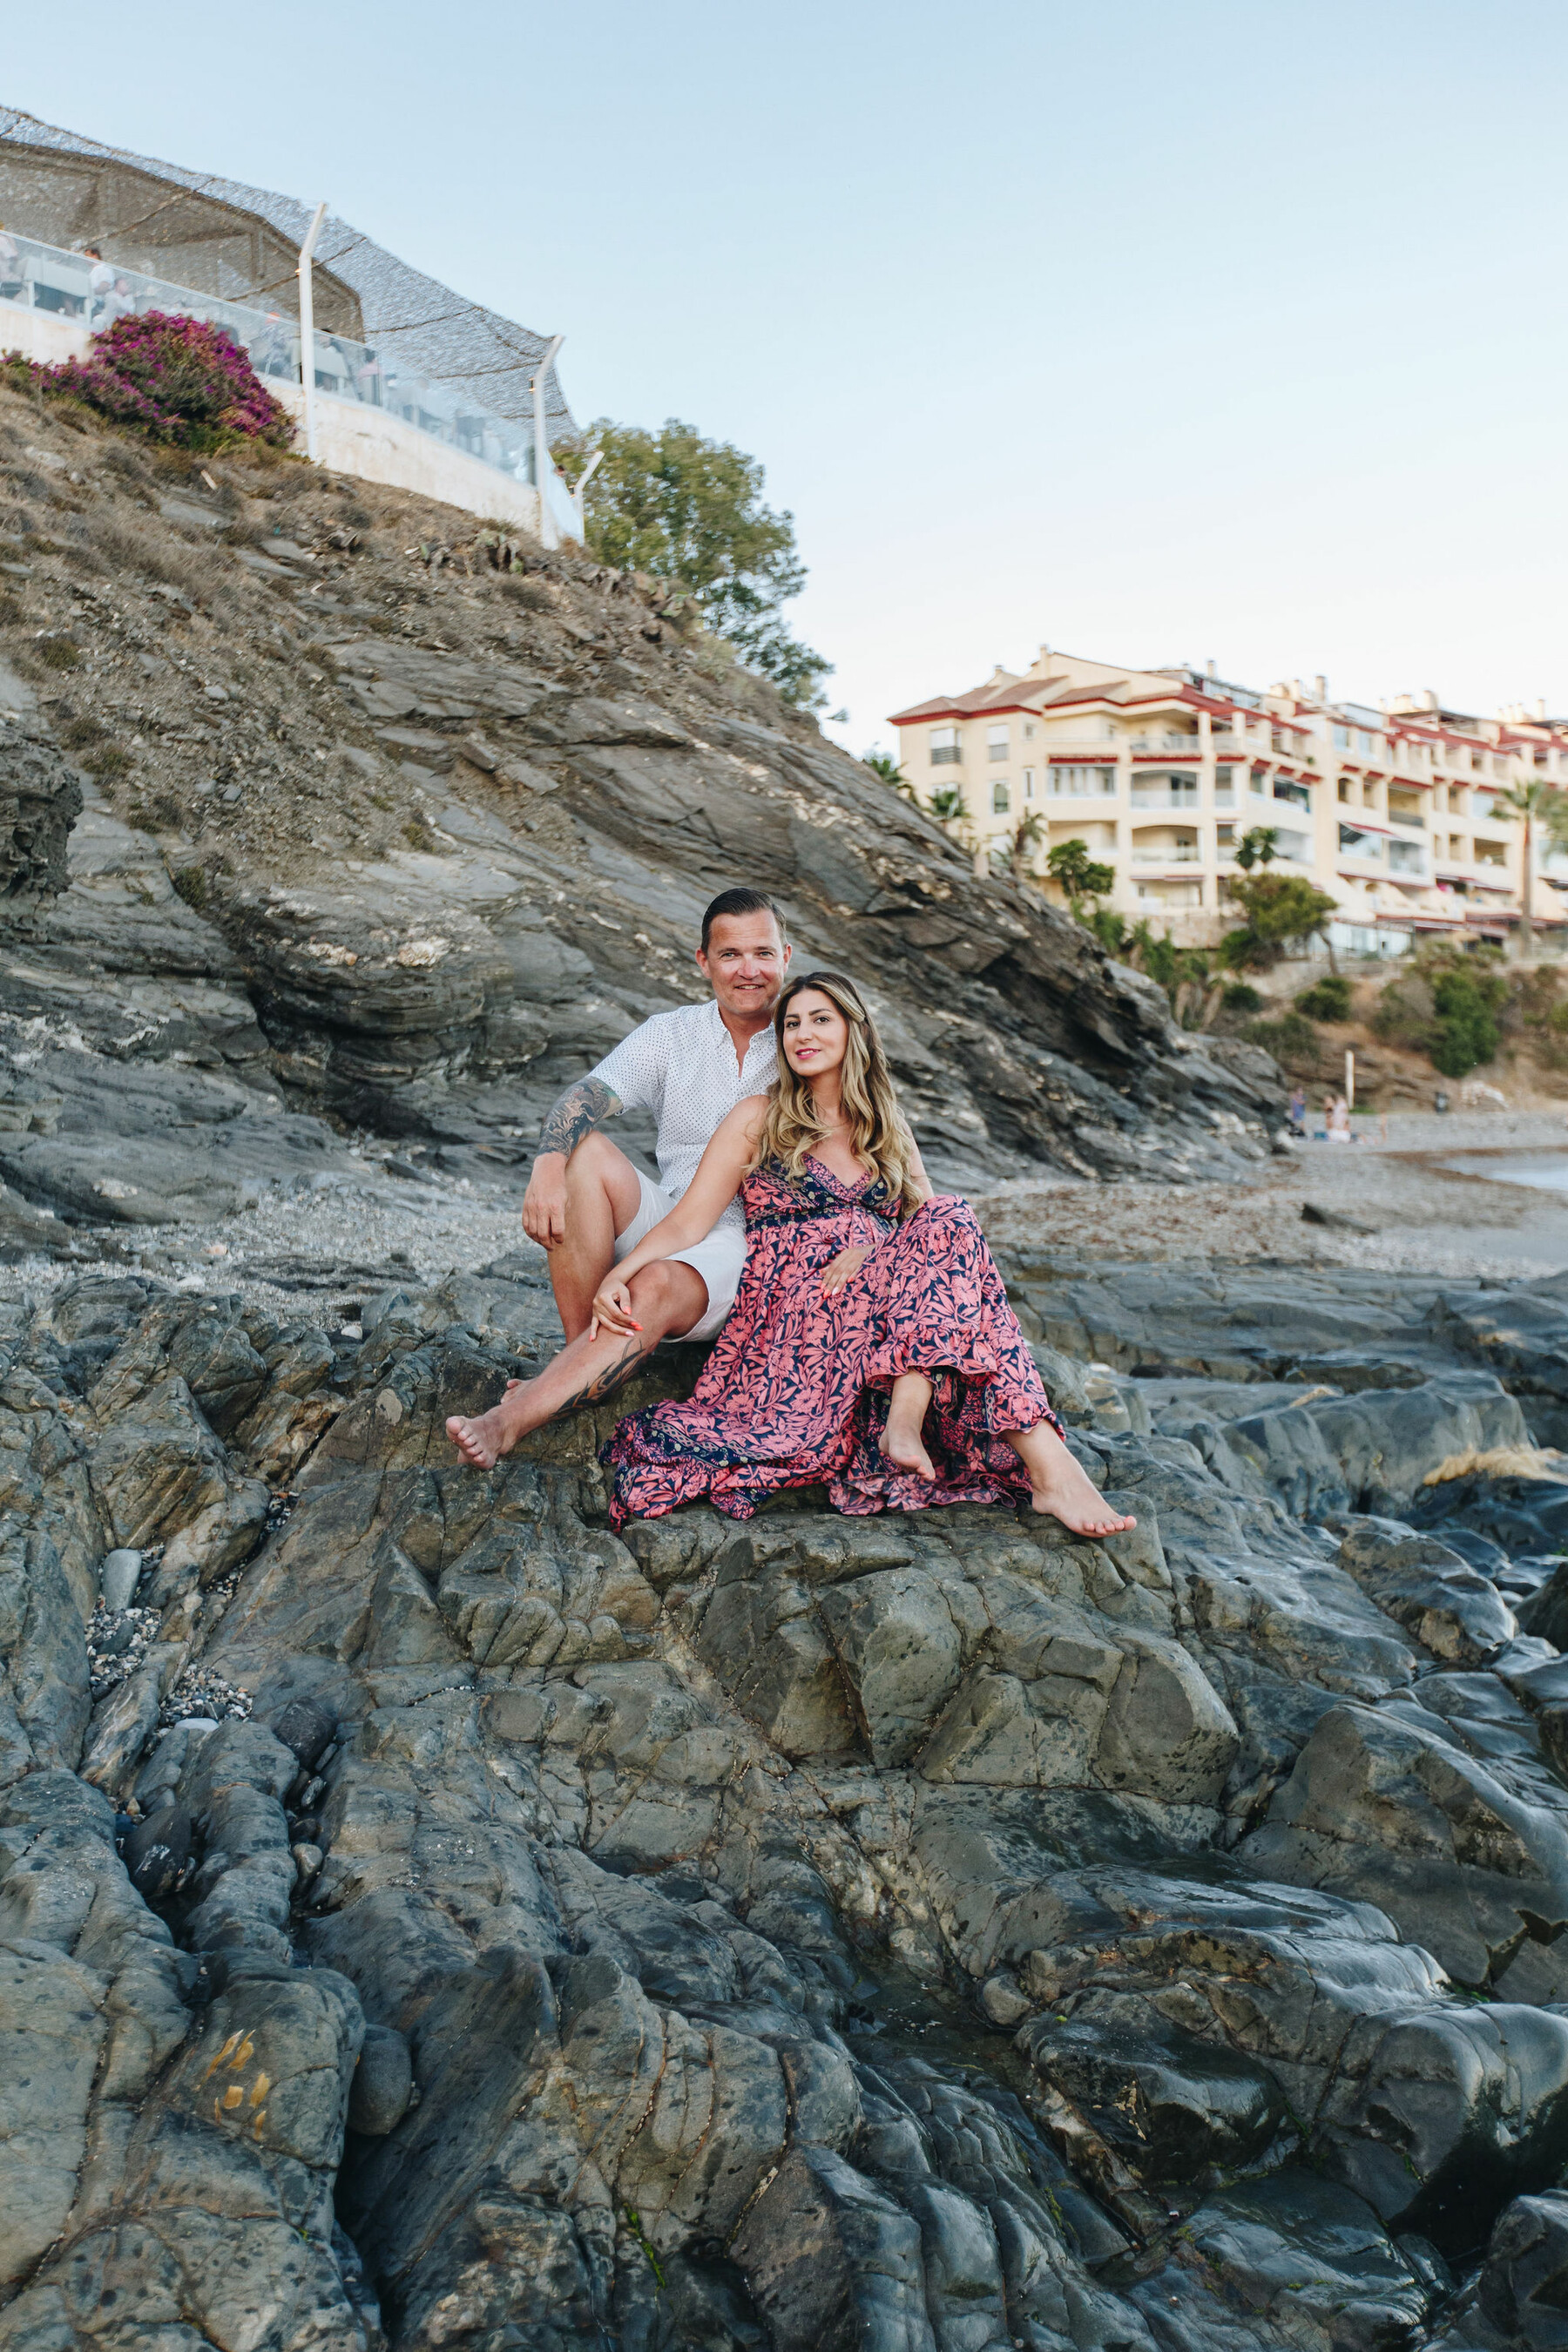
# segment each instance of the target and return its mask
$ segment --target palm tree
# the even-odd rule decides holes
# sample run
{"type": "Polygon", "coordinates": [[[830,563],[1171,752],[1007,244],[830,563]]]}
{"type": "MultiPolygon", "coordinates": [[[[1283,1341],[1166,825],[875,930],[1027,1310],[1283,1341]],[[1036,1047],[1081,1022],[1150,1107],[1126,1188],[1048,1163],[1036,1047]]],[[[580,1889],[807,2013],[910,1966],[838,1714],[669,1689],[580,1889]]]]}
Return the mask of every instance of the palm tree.
{"type": "Polygon", "coordinates": [[[912,788],[899,762],[889,755],[879,750],[874,750],[861,755],[862,763],[882,781],[907,797],[912,797],[912,788]]]}
{"type": "Polygon", "coordinates": [[[1520,941],[1522,953],[1531,954],[1534,940],[1533,918],[1534,844],[1536,824],[1542,823],[1557,844],[1568,843],[1568,806],[1563,794],[1541,778],[1531,778],[1498,795],[1498,807],[1521,819],[1524,827],[1523,839],[1520,941]]]}
{"type": "Polygon", "coordinates": [[[1236,851],[1236,863],[1245,872],[1250,874],[1255,866],[1268,866],[1278,855],[1278,828],[1274,826],[1259,826],[1249,829],[1244,835],[1236,851]]]}
{"type": "Polygon", "coordinates": [[[1025,869],[1029,852],[1037,848],[1046,836],[1046,825],[1038,811],[1031,811],[1023,817],[1014,832],[1011,844],[1011,856],[1016,871],[1025,869]]]}

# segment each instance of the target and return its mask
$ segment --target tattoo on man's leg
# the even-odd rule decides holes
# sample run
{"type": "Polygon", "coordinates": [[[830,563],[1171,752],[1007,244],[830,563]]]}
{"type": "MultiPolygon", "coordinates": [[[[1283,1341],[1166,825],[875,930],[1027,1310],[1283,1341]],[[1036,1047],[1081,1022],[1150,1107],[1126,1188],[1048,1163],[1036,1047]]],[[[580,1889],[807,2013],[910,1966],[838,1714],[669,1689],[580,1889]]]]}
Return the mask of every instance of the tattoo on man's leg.
{"type": "Polygon", "coordinates": [[[624,1384],[647,1352],[640,1339],[634,1339],[628,1341],[622,1354],[608,1366],[587,1380],[563,1401],[556,1412],[563,1413],[602,1401],[624,1384]]]}

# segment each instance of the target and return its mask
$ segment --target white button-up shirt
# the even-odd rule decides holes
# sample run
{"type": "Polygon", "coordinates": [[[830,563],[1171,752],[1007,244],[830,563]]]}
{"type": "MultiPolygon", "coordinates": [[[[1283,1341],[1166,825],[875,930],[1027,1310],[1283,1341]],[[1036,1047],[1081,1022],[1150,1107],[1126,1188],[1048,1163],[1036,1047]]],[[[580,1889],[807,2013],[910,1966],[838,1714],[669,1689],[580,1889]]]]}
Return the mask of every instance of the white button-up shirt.
{"type": "MultiPolygon", "coordinates": [[[[590,1074],[613,1092],[626,1109],[651,1109],[658,1122],[656,1154],[663,1189],[674,1200],[687,1189],[719,1124],[743,1097],[766,1091],[776,1075],[776,1045],[772,1024],[751,1038],[742,1065],[715,1001],[654,1015],[630,1033],[590,1074]]],[[[723,1212],[720,1223],[744,1224],[738,1199],[723,1212]]]]}

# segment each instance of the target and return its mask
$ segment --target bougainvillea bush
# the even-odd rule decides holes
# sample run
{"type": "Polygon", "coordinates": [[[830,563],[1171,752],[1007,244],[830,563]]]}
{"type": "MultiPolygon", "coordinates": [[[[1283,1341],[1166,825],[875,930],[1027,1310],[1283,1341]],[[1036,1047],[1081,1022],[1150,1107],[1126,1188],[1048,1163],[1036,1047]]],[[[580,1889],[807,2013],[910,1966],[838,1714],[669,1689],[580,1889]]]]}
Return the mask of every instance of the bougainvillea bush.
{"type": "Polygon", "coordinates": [[[193,318],[150,312],[119,319],[95,339],[89,358],[48,367],[8,357],[7,373],[24,373],[30,389],[71,394],[118,421],[139,427],[158,440],[205,451],[238,437],[286,447],[293,436],[292,419],[256,374],[246,353],[222,329],[193,318]]]}

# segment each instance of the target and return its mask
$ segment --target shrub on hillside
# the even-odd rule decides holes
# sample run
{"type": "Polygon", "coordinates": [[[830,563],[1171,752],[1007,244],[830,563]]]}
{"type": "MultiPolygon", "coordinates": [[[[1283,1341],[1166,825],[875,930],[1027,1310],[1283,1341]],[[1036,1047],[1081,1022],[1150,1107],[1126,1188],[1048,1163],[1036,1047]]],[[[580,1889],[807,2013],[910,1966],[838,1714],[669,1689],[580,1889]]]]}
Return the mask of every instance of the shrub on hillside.
{"type": "Polygon", "coordinates": [[[1251,1021],[1241,1032],[1245,1041],[1265,1048],[1287,1069],[1310,1075],[1315,1072],[1320,1050],[1319,1034],[1311,1021],[1293,1006],[1278,1018],[1251,1021]]]}
{"type": "Polygon", "coordinates": [[[1295,1000],[1297,1009],[1310,1019],[1331,1023],[1344,1023],[1350,1019],[1352,1011],[1352,991],[1349,982],[1340,974],[1328,974],[1298,994],[1295,1000]]]}
{"type": "Polygon", "coordinates": [[[195,450],[209,450],[238,438],[286,447],[293,436],[293,421],[256,374],[246,353],[220,329],[199,320],[153,312],[118,320],[94,340],[89,358],[47,367],[12,358],[7,373],[23,373],[31,390],[75,397],[118,422],[138,427],[154,440],[195,450]]]}
{"type": "Polygon", "coordinates": [[[1435,1068],[1447,1076],[1460,1078],[1479,1064],[1493,1060],[1500,1040],[1496,1017],[1508,994],[1507,983],[1500,975],[1457,966],[1437,978],[1433,992],[1438,1031],[1430,1051],[1435,1068]]]}
{"type": "Polygon", "coordinates": [[[1500,1018],[1510,997],[1510,979],[1474,953],[1453,949],[1445,943],[1420,951],[1415,964],[1384,985],[1371,1020],[1377,1037],[1409,1051],[1425,1052],[1441,1075],[1460,1078],[1479,1064],[1494,1059],[1500,1043],[1500,1018]]]}

